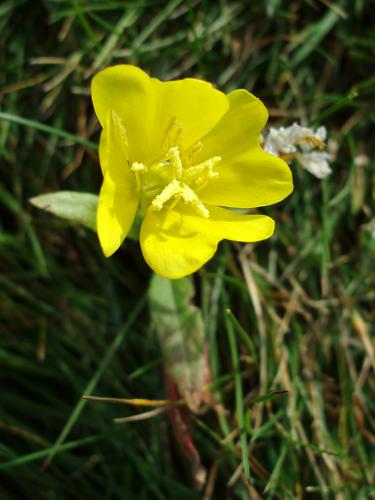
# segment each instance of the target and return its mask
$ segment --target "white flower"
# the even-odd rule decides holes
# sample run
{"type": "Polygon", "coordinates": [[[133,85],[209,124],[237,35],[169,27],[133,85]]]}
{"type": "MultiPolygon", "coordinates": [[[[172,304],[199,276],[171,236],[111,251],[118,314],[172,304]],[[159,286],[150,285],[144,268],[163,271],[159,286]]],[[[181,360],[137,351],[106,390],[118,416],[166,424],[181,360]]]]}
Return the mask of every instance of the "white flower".
{"type": "Polygon", "coordinates": [[[297,153],[296,159],[300,163],[302,167],[308,171],[316,177],[322,179],[328,176],[332,171],[329,165],[328,160],[330,159],[330,155],[326,152],[320,152],[312,151],[314,152],[297,153]]]}
{"type": "Polygon", "coordinates": [[[304,168],[319,179],[326,178],[331,172],[329,161],[331,158],[329,153],[323,150],[326,146],[325,141],[327,136],[325,127],[320,127],[314,131],[313,129],[299,125],[297,122],[290,126],[277,128],[271,127],[268,132],[263,144],[264,150],[276,156],[282,157],[286,160],[296,159],[300,164],[304,168]]]}

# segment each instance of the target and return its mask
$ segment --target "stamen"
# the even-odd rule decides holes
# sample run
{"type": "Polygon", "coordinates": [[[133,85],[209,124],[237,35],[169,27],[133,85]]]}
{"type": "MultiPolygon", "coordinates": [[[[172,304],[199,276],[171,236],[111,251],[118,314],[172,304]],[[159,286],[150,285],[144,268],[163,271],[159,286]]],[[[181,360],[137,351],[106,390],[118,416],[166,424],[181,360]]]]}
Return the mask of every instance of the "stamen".
{"type": "Polygon", "coordinates": [[[171,131],[175,125],[177,120],[176,116],[172,117],[170,121],[166,127],[164,133],[162,137],[161,144],[161,148],[164,149],[164,147],[166,144],[170,135],[171,131]]]}
{"type": "Polygon", "coordinates": [[[191,157],[195,154],[201,151],[203,146],[201,142],[199,141],[192,146],[190,151],[189,152],[189,157],[191,157]]]}
{"type": "Polygon", "coordinates": [[[216,156],[197,165],[189,168],[185,170],[183,174],[183,181],[189,184],[194,180],[198,185],[201,184],[203,179],[207,181],[212,178],[218,177],[219,174],[213,170],[216,164],[218,164],[221,160],[221,156],[216,156]]]}
{"type": "Polygon", "coordinates": [[[136,162],[135,162],[131,165],[130,169],[134,172],[147,172],[148,170],[147,166],[142,163],[136,162]]]}
{"type": "Polygon", "coordinates": [[[173,116],[168,124],[165,129],[161,142],[161,149],[165,151],[170,149],[174,145],[180,146],[181,141],[182,129],[179,125],[177,121],[177,117],[173,116]]]}
{"type": "Polygon", "coordinates": [[[173,201],[168,205],[168,209],[170,210],[174,208],[178,204],[181,199],[181,194],[179,194],[175,196],[173,201]]]}
{"type": "Polygon", "coordinates": [[[199,141],[195,143],[188,149],[188,150],[184,152],[183,158],[183,162],[186,166],[187,167],[191,165],[193,156],[201,150],[203,146],[201,142],[199,141]]]}
{"type": "Polygon", "coordinates": [[[196,194],[190,187],[185,185],[181,194],[182,198],[185,203],[189,203],[197,210],[199,214],[206,218],[209,218],[209,212],[208,210],[196,194]]]}
{"type": "Polygon", "coordinates": [[[191,204],[193,208],[195,208],[198,213],[207,219],[209,216],[209,212],[205,206],[201,201],[196,194],[190,187],[185,184],[181,183],[175,179],[165,187],[161,193],[154,198],[151,204],[153,208],[157,210],[161,210],[167,202],[168,202],[173,198],[175,198],[174,202],[169,206],[169,209],[174,208],[180,199],[181,198],[186,203],[191,204]]]}
{"type": "Polygon", "coordinates": [[[218,173],[214,171],[214,167],[221,161],[221,157],[217,156],[189,168],[184,168],[180,150],[177,146],[170,148],[165,156],[158,162],[148,167],[144,163],[135,162],[130,166],[130,170],[134,173],[137,192],[142,192],[142,203],[145,208],[148,206],[155,210],[172,209],[181,201],[190,205],[201,217],[209,218],[209,211],[196,193],[196,191],[202,189],[210,179],[218,177],[218,173]]]}
{"type": "Polygon", "coordinates": [[[138,162],[135,162],[131,165],[130,170],[134,173],[136,184],[136,191],[137,193],[141,192],[142,188],[142,183],[140,178],[140,174],[147,172],[147,168],[148,167],[143,164],[138,162]]]}
{"type": "Polygon", "coordinates": [[[167,156],[170,160],[174,171],[174,177],[180,180],[182,176],[182,164],[180,156],[179,149],[176,147],[172,147],[167,154],[167,156]]]}
{"type": "Polygon", "coordinates": [[[181,187],[179,182],[176,179],[171,182],[163,189],[161,193],[154,198],[152,202],[152,205],[155,209],[160,210],[163,208],[163,205],[176,195],[181,193],[181,187]]]}

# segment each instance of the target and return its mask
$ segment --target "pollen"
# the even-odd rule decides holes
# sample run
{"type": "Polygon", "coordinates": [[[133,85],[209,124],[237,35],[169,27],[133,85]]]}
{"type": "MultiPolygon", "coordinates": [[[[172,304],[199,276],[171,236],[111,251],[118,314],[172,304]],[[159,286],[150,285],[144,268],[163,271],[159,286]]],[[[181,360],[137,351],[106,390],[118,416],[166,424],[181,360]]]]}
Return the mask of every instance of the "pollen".
{"type": "Polygon", "coordinates": [[[214,170],[217,164],[221,161],[221,157],[217,156],[193,166],[191,164],[185,165],[179,147],[173,145],[160,161],[151,165],[135,162],[131,165],[130,170],[134,173],[137,192],[140,192],[142,196],[142,206],[146,209],[151,209],[159,211],[165,209],[173,209],[180,201],[190,206],[201,216],[207,218],[209,217],[209,211],[199,197],[197,193],[213,178],[217,178],[219,174],[214,170]]]}
{"type": "Polygon", "coordinates": [[[142,191],[142,182],[140,176],[141,173],[143,173],[147,172],[147,168],[148,167],[143,164],[138,162],[135,162],[131,165],[130,170],[134,173],[136,184],[136,190],[138,193],[142,191]]]}

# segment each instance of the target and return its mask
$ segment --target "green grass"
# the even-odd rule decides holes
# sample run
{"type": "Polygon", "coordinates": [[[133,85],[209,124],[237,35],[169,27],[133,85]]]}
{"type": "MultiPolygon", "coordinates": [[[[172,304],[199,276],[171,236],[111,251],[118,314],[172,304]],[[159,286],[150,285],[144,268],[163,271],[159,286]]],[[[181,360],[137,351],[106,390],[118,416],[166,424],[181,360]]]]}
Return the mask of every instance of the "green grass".
{"type": "Polygon", "coordinates": [[[332,175],[322,182],[293,164],[295,190],[288,200],[265,210],[277,220],[277,229],[272,239],[253,248],[238,244],[221,244],[218,254],[195,278],[198,299],[204,313],[215,392],[227,413],[211,411],[194,417],[194,440],[210,479],[205,498],[307,498],[368,499],[373,494],[375,461],[374,340],[371,329],[374,319],[374,222],[373,201],[374,87],[373,66],[375,39],[370,21],[374,8],[367,0],[283,2],[207,1],[160,1],[48,0],[44,2],[5,0],[0,6],[0,499],[96,499],[201,498],[174,446],[165,414],[139,422],[117,425],[112,419],[131,415],[143,410],[80,399],[87,392],[112,397],[162,399],[166,397],[160,349],[148,317],[145,294],[150,275],[136,243],[130,242],[108,261],[102,256],[95,234],[37,210],[27,202],[31,196],[57,190],[98,191],[101,181],[96,149],[100,130],[89,97],[91,76],[106,65],[125,62],[139,65],[154,76],[167,79],[195,76],[210,80],[226,92],[243,86],[266,102],[272,124],[290,124],[296,120],[326,127],[339,148],[332,175]],[[355,159],[360,155],[370,156],[364,167],[355,159]]]}

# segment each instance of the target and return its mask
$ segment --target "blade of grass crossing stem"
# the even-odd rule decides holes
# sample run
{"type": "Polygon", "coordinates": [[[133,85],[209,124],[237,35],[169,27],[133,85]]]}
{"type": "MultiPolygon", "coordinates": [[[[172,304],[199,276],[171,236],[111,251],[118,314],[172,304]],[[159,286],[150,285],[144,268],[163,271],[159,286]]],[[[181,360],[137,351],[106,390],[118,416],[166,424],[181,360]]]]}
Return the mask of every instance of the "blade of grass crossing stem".
{"type": "Polygon", "coordinates": [[[299,40],[299,48],[292,58],[291,65],[292,67],[296,67],[302,63],[306,57],[317,48],[322,40],[336,24],[340,17],[335,11],[328,11],[322,19],[314,24],[310,25],[303,38],[305,40],[299,40]]]}
{"type": "MultiPolygon", "coordinates": [[[[223,261],[215,277],[213,285],[211,289],[211,298],[208,297],[209,287],[207,281],[208,275],[204,272],[202,283],[203,311],[209,348],[209,358],[213,383],[219,378],[220,370],[219,352],[216,335],[217,331],[217,320],[219,316],[219,307],[221,296],[223,289],[223,277],[225,269],[225,262],[223,261]]],[[[231,431],[227,417],[219,412],[218,417],[219,425],[224,438],[229,435],[231,431]]],[[[219,384],[214,390],[217,403],[222,404],[223,398],[221,389],[219,384]]]]}
{"type": "Polygon", "coordinates": [[[54,135],[67,140],[84,146],[91,149],[98,149],[97,144],[88,140],[78,136],[57,128],[49,126],[37,121],[25,118],[9,113],[4,112],[0,112],[0,120],[3,120],[39,130],[42,132],[49,134],[54,135]]]}
{"type": "Polygon", "coordinates": [[[330,248],[329,241],[330,243],[329,212],[328,208],[329,200],[329,187],[327,179],[322,180],[322,207],[321,211],[322,221],[322,235],[323,239],[322,244],[322,251],[321,274],[321,285],[322,293],[323,297],[327,297],[329,293],[329,283],[328,268],[330,261],[330,248]]]}
{"type": "Polygon", "coordinates": [[[98,38],[97,34],[93,30],[85,15],[84,10],[80,5],[77,0],[70,0],[71,5],[74,10],[75,15],[78,19],[87,36],[94,44],[98,43],[98,38]]]}
{"type": "Polygon", "coordinates": [[[273,494],[278,485],[278,484],[280,477],[281,470],[288,450],[288,445],[284,444],[279,455],[278,459],[266,486],[263,493],[266,494],[273,494]]]}
{"type": "Polygon", "coordinates": [[[237,332],[239,337],[242,341],[246,347],[251,358],[258,364],[257,355],[254,345],[248,333],[244,329],[239,322],[230,309],[228,309],[225,311],[230,321],[232,322],[236,332],[237,332]]]}
{"type": "Polygon", "coordinates": [[[166,5],[163,10],[161,10],[159,14],[155,16],[151,22],[147,26],[138,36],[135,40],[133,44],[133,48],[134,50],[138,49],[153,32],[166,20],[170,17],[173,12],[182,2],[182,0],[173,0],[166,5]]]}
{"type": "MultiPolygon", "coordinates": [[[[108,349],[101,363],[82,393],[88,396],[94,390],[104,372],[112,358],[122,343],[127,333],[139,315],[146,302],[147,294],[144,294],[130,315],[124,326],[119,332],[108,349]]],[[[54,456],[59,450],[62,444],[74,425],[82,411],[88,402],[86,399],[80,399],[76,405],[68,420],[51,450],[45,464],[47,466],[50,464],[54,456]]]]}
{"type": "Polygon", "coordinates": [[[231,359],[235,377],[235,396],[236,414],[240,432],[240,441],[241,447],[243,468],[245,476],[250,480],[250,469],[246,431],[243,403],[243,394],[240,370],[239,358],[236,343],[236,339],[232,323],[229,319],[227,313],[225,316],[225,324],[227,333],[231,359]]]}
{"type": "Polygon", "coordinates": [[[34,262],[39,273],[43,276],[48,276],[48,268],[46,259],[42,248],[32,223],[24,212],[18,200],[14,197],[12,193],[8,192],[2,184],[0,184],[0,195],[1,203],[5,205],[8,209],[18,216],[23,229],[29,240],[35,258],[34,262]]]}
{"type": "MultiPolygon", "coordinates": [[[[53,448],[54,447],[49,447],[44,449],[40,450],[24,455],[17,457],[6,462],[0,464],[0,470],[8,469],[17,466],[43,459],[49,455],[53,448]]],[[[61,445],[55,453],[60,453],[80,447],[92,444],[106,437],[107,435],[103,433],[103,434],[91,436],[77,440],[71,441],[61,445]]]]}
{"type": "Polygon", "coordinates": [[[353,183],[355,178],[356,166],[355,162],[356,152],[356,146],[352,135],[349,133],[346,137],[346,142],[350,152],[350,156],[351,160],[350,165],[350,170],[348,174],[343,188],[334,195],[329,201],[328,208],[330,209],[330,213],[332,212],[332,208],[337,206],[344,201],[346,202],[345,199],[351,195],[353,188],[353,183]]]}
{"type": "Polygon", "coordinates": [[[111,55],[117,44],[125,29],[130,27],[138,18],[141,13],[140,7],[135,9],[131,10],[126,9],[124,15],[120,19],[114,28],[112,32],[96,57],[89,74],[90,75],[98,69],[104,63],[111,58],[111,55]]]}

